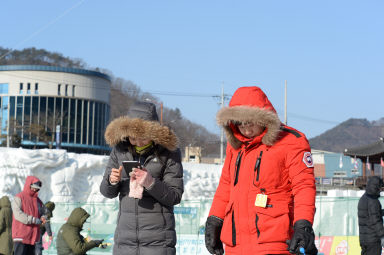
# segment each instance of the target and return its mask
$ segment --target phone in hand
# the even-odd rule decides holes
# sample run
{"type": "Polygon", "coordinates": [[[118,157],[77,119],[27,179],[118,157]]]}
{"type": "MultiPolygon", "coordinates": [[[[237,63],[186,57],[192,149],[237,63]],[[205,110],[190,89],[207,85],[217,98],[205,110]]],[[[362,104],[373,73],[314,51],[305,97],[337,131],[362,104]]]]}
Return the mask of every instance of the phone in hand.
{"type": "Polygon", "coordinates": [[[141,166],[140,162],[136,161],[122,161],[123,166],[126,173],[129,178],[129,173],[131,172],[133,168],[140,168],[141,166]]]}

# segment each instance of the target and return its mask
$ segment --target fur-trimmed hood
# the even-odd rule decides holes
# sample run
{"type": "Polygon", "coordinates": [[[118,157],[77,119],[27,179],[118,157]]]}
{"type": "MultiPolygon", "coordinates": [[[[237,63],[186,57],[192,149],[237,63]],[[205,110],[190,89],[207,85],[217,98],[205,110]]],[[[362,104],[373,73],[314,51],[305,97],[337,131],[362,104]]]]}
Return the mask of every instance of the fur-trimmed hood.
{"type": "Polygon", "coordinates": [[[112,147],[120,143],[127,141],[128,137],[132,137],[145,139],[149,139],[155,143],[171,151],[177,150],[178,141],[177,137],[173,131],[169,127],[161,125],[158,121],[158,118],[155,104],[148,102],[135,102],[129,109],[127,116],[120,117],[112,121],[106,128],[105,137],[106,142],[112,147]]]}
{"type": "Polygon", "coordinates": [[[223,126],[228,141],[235,150],[240,147],[242,142],[234,135],[236,128],[231,123],[232,121],[247,122],[253,122],[268,129],[262,139],[262,143],[270,146],[273,145],[279,135],[281,123],[273,106],[263,91],[257,87],[241,87],[237,89],[232,97],[228,107],[222,108],[217,114],[217,121],[218,125],[223,126]]]}
{"type": "Polygon", "coordinates": [[[159,122],[145,120],[137,118],[131,118],[124,116],[118,118],[114,120],[107,126],[105,134],[105,139],[108,144],[113,147],[119,143],[127,140],[127,137],[138,137],[152,140],[156,144],[160,145],[171,151],[173,151],[177,149],[178,140],[176,135],[174,133],[169,127],[161,125],[159,122]]]}

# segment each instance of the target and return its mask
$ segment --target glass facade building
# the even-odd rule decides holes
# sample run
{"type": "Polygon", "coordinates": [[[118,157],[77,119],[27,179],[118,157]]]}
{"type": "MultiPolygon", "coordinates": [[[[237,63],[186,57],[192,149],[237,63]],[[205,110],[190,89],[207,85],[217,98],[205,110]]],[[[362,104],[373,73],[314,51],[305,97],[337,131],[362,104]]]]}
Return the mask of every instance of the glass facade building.
{"type": "Polygon", "coordinates": [[[84,70],[46,66],[21,66],[0,66],[0,130],[2,146],[13,146],[18,143],[24,148],[61,148],[71,152],[83,153],[104,154],[108,153],[110,149],[106,144],[104,138],[105,129],[109,121],[110,112],[109,99],[111,79],[107,75],[97,72],[84,70]]]}

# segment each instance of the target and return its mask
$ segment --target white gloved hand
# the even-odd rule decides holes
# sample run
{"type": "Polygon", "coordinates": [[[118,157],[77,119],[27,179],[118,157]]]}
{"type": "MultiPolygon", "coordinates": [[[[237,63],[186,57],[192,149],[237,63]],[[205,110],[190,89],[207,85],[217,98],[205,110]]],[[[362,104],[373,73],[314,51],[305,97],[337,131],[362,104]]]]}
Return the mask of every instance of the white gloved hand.
{"type": "Polygon", "coordinates": [[[381,237],[381,245],[384,249],[384,237],[381,237]]]}

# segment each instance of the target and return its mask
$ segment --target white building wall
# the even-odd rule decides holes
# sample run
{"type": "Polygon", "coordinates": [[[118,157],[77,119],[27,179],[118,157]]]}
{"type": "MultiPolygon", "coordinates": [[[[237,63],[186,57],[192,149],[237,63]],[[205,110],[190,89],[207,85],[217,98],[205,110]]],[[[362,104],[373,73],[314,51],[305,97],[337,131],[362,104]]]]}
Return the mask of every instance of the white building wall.
{"type": "Polygon", "coordinates": [[[0,71],[0,83],[9,83],[9,91],[8,95],[20,95],[20,83],[23,83],[23,95],[27,94],[27,84],[30,83],[31,87],[30,94],[35,95],[35,83],[38,83],[38,95],[54,96],[58,96],[58,84],[61,84],[61,91],[60,96],[65,96],[65,85],[68,85],[68,96],[71,97],[81,98],[101,101],[109,104],[110,88],[110,81],[99,77],[88,75],[63,72],[43,71],[0,71]],[[75,86],[75,95],[72,94],[72,87],[75,86]]]}

